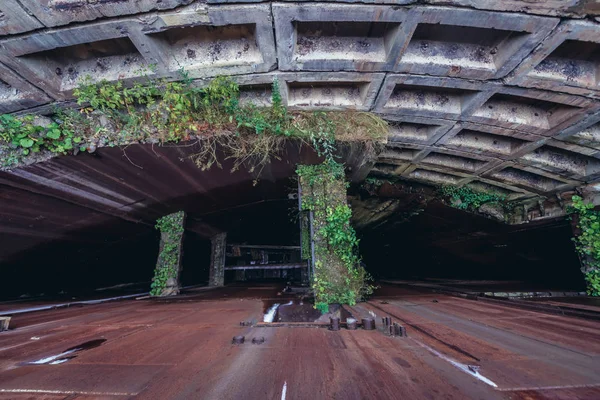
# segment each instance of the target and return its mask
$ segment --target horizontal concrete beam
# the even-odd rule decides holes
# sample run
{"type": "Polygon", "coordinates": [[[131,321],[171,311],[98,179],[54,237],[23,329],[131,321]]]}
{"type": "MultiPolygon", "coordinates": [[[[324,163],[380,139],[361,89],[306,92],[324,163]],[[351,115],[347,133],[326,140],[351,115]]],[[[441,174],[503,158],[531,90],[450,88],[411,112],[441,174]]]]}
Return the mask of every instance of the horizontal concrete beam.
{"type": "Polygon", "coordinates": [[[0,36],[5,35],[17,34],[45,27],[39,21],[28,13],[25,9],[21,7],[18,0],[3,0],[0,4],[0,36]]]}
{"type": "Polygon", "coordinates": [[[53,101],[40,90],[23,79],[9,68],[0,63],[0,113],[10,113],[39,106],[53,101]]]}
{"type": "Polygon", "coordinates": [[[27,8],[33,15],[38,20],[46,27],[53,27],[70,24],[78,22],[90,21],[108,17],[117,17],[147,12],[154,10],[161,10],[170,9],[191,3],[195,0],[105,0],[101,1],[93,0],[19,0],[23,6],[27,8]]]}

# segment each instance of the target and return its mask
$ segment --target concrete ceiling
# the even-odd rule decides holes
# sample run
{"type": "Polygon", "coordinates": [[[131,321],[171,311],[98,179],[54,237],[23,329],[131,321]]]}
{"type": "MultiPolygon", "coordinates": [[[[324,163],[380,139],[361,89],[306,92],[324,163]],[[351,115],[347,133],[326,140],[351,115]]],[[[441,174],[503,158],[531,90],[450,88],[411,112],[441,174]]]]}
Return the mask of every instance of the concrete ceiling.
{"type": "Polygon", "coordinates": [[[99,80],[130,82],[136,80],[141,66],[156,64],[154,76],[175,79],[182,66],[200,86],[216,75],[232,75],[241,87],[243,101],[269,104],[271,81],[278,79],[285,103],[292,109],[346,109],[367,110],[380,114],[391,123],[389,144],[374,171],[425,183],[470,185],[495,189],[514,199],[561,192],[600,180],[600,23],[596,21],[597,8],[587,1],[503,1],[433,0],[416,6],[413,1],[348,1],[313,3],[243,1],[231,6],[228,1],[121,1],[116,5],[105,3],[26,1],[0,5],[3,16],[0,28],[0,78],[3,82],[0,112],[51,111],[53,102],[69,101],[79,79],[87,75],[99,80]]]}
{"type": "MultiPolygon", "coordinates": [[[[106,2],[7,0],[0,7],[0,113],[51,113],[56,105],[68,104],[79,79],[89,74],[95,79],[133,83],[141,66],[156,64],[154,77],[176,79],[182,66],[199,86],[218,75],[230,75],[240,86],[242,100],[264,105],[270,102],[272,80],[278,80],[284,103],[293,110],[361,110],[375,112],[390,122],[389,141],[370,173],[417,183],[465,185],[502,192],[510,199],[551,198],[600,181],[600,25],[597,7],[591,2],[577,0],[534,2],[529,1],[407,0],[303,2],[238,1],[234,6],[227,1],[155,0],[106,2]]],[[[230,172],[228,167],[202,172],[187,158],[193,148],[132,145],[125,149],[101,148],[96,153],[65,157],[0,173],[0,237],[3,241],[0,262],[46,241],[59,240],[75,243],[111,243],[150,234],[157,217],[184,207],[194,216],[189,229],[207,237],[222,229],[206,221],[205,215],[263,201],[286,198],[286,183],[298,162],[316,162],[315,155],[289,149],[281,161],[275,161],[264,170],[258,185],[253,187],[254,176],[245,171],[230,172]]],[[[351,168],[360,165],[360,156],[347,153],[346,158],[351,168]]],[[[370,171],[353,172],[353,180],[360,180],[370,171]]]]}

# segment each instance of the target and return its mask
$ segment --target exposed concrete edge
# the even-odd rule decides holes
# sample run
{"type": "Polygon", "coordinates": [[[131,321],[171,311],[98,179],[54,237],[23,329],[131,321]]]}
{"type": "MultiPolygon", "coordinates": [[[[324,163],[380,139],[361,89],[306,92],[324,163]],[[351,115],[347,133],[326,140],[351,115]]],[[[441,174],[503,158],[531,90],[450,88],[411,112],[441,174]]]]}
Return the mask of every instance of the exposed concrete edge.
{"type": "Polygon", "coordinates": [[[400,286],[417,287],[431,290],[434,292],[456,297],[498,305],[503,305],[515,308],[555,315],[559,315],[579,318],[593,320],[600,320],[600,311],[585,311],[576,308],[559,306],[544,304],[536,304],[522,300],[517,300],[509,298],[497,298],[478,295],[450,288],[443,288],[436,285],[430,285],[435,287],[428,287],[425,285],[413,285],[385,280],[380,281],[384,283],[400,286]]]}
{"type": "MultiPolygon", "coordinates": [[[[70,306],[87,305],[92,305],[121,300],[129,299],[143,296],[147,296],[150,292],[143,292],[141,293],[113,297],[102,299],[80,301],[54,304],[43,306],[12,310],[0,311],[0,315],[15,315],[41,311],[51,310],[72,307],[70,306]]],[[[191,286],[181,287],[184,289],[194,288],[203,285],[193,285],[191,286]]],[[[204,290],[210,290],[217,289],[217,287],[206,286],[204,290]]]]}

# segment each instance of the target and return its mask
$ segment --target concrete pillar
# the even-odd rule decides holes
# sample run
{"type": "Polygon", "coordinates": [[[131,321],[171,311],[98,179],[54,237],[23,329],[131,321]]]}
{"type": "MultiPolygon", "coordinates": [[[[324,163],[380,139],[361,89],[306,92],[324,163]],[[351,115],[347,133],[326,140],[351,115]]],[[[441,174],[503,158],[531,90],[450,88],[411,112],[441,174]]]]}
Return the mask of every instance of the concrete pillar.
{"type": "Polygon", "coordinates": [[[161,233],[159,252],[155,272],[155,276],[153,280],[151,294],[155,296],[168,296],[180,294],[180,275],[182,268],[183,238],[185,223],[185,213],[181,211],[165,216],[157,221],[157,226],[161,233]]]}
{"type": "Polygon", "coordinates": [[[209,286],[224,286],[224,273],[226,249],[226,243],[227,233],[220,233],[211,238],[211,258],[209,280],[209,286]]]}

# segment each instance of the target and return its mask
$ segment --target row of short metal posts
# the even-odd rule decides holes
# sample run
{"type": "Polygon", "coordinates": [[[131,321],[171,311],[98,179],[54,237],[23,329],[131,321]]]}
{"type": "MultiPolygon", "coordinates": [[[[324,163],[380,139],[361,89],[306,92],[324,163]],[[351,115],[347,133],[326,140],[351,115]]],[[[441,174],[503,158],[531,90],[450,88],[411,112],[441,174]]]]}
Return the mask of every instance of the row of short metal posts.
{"type": "MultiPolygon", "coordinates": [[[[407,337],[407,335],[405,327],[397,323],[392,321],[391,317],[383,317],[382,319],[383,333],[389,336],[407,337]]],[[[375,330],[376,328],[375,318],[363,318],[360,325],[365,330],[375,330]]],[[[330,317],[330,325],[329,329],[332,331],[340,331],[340,317],[330,317]]],[[[347,318],[346,323],[346,328],[349,330],[356,330],[359,324],[357,320],[353,318],[347,318]]]]}

